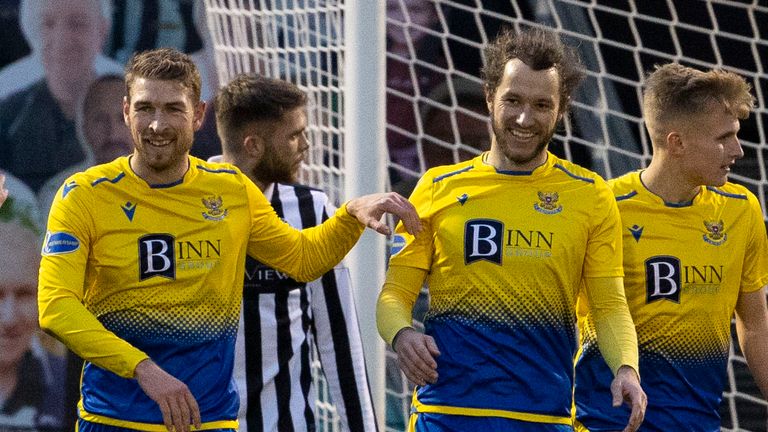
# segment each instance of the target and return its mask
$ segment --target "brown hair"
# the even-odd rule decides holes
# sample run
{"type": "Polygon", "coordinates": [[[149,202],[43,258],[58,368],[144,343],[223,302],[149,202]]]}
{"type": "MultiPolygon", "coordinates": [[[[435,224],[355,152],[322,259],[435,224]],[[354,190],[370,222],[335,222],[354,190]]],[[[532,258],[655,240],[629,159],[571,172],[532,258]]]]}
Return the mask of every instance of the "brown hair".
{"type": "Polygon", "coordinates": [[[244,138],[242,134],[246,126],[254,122],[271,121],[277,121],[281,119],[284,113],[307,105],[307,94],[297,86],[286,81],[253,74],[242,74],[237,76],[225,86],[219,90],[215,100],[215,111],[217,128],[223,147],[232,153],[238,153],[240,145],[244,138]]]}
{"type": "Polygon", "coordinates": [[[160,48],[134,54],[128,62],[125,69],[126,95],[130,101],[131,95],[131,89],[135,80],[139,78],[162,80],[177,81],[189,90],[193,103],[200,102],[201,86],[201,79],[197,67],[188,55],[171,48],[160,48]]]}
{"type": "Polygon", "coordinates": [[[670,63],[662,66],[656,66],[654,71],[646,78],[643,99],[643,115],[649,132],[653,138],[655,134],[665,133],[661,129],[671,121],[681,118],[705,113],[712,109],[712,103],[717,104],[739,119],[745,119],[754,107],[755,101],[751,93],[751,86],[740,76],[734,73],[721,70],[710,70],[705,72],[700,70],[674,63],[670,63]]]}
{"type": "Polygon", "coordinates": [[[515,58],[519,59],[533,70],[539,71],[554,67],[558,72],[560,80],[560,112],[565,113],[570,102],[571,94],[584,77],[584,73],[581,62],[574,49],[563,44],[559,37],[554,32],[534,28],[515,33],[510,29],[502,30],[498,36],[485,48],[484,53],[487,62],[481,71],[481,76],[485,82],[485,88],[487,93],[491,94],[495,92],[502,79],[507,62],[515,58]]]}

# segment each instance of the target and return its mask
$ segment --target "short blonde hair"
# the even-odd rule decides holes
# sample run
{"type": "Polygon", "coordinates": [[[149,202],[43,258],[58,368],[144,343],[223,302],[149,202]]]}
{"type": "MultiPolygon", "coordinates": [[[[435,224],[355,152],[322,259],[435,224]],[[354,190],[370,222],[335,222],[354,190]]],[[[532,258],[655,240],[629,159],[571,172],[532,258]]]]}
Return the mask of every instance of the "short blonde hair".
{"type": "Polygon", "coordinates": [[[720,106],[739,119],[746,119],[756,103],[751,91],[751,85],[742,77],[734,73],[721,70],[704,71],[674,63],[670,63],[657,67],[646,79],[643,100],[643,114],[647,129],[654,142],[667,132],[671,124],[678,120],[705,113],[712,109],[713,104],[720,106]]]}

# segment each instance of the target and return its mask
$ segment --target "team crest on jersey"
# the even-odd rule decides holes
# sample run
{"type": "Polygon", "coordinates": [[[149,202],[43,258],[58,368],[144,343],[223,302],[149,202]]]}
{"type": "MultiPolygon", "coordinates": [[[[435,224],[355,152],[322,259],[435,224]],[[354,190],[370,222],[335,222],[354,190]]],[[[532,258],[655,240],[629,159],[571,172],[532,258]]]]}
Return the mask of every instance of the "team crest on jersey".
{"type": "Polygon", "coordinates": [[[708,232],[703,235],[703,240],[708,243],[713,245],[718,246],[724,243],[727,239],[727,235],[724,231],[724,224],[722,220],[717,221],[705,221],[703,222],[708,232]]]}
{"type": "Polygon", "coordinates": [[[540,202],[534,204],[534,209],[544,214],[556,214],[561,212],[563,208],[558,202],[559,198],[559,194],[556,192],[544,192],[538,191],[538,197],[540,202]]]}
{"type": "Polygon", "coordinates": [[[208,220],[216,221],[220,221],[226,217],[228,213],[228,209],[222,209],[223,204],[223,200],[221,196],[211,196],[202,198],[202,202],[207,209],[207,211],[202,213],[203,217],[208,220]]]}

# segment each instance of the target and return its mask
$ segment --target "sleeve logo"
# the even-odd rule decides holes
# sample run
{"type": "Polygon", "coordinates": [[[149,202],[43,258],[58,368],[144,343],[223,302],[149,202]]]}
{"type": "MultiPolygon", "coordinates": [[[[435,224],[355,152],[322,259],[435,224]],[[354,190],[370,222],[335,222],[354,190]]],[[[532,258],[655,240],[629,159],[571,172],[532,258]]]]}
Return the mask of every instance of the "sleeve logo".
{"type": "Polygon", "coordinates": [[[390,251],[391,257],[396,255],[408,244],[404,236],[399,234],[393,235],[390,251]]]}
{"type": "Polygon", "coordinates": [[[80,243],[78,239],[72,234],[64,232],[49,232],[46,233],[45,239],[43,244],[42,255],[47,256],[65,254],[73,252],[79,249],[80,243]]]}

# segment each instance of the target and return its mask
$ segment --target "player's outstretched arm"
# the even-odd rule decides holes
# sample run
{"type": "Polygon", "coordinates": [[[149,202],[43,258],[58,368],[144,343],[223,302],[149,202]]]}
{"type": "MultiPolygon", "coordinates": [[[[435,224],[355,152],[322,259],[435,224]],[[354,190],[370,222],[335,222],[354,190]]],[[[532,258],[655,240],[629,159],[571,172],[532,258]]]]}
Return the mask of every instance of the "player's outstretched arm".
{"type": "Polygon", "coordinates": [[[140,362],[135,368],[135,377],[143,391],[158,404],[162,413],[164,423],[168,431],[185,432],[190,431],[190,425],[194,425],[198,430],[201,426],[201,418],[198,405],[194,397],[186,385],[181,381],[166,372],[149,359],[140,362]]]}
{"type": "Polygon", "coordinates": [[[639,377],[636,371],[631,366],[623,365],[619,369],[611,385],[611,391],[613,399],[613,406],[618,408],[624,401],[631,408],[631,412],[628,423],[623,432],[632,432],[637,431],[643,421],[647,403],[647,397],[641,387],[639,377]]]}
{"type": "Polygon", "coordinates": [[[740,293],[736,306],[736,329],[740,346],[755,381],[763,394],[764,398],[768,398],[768,342],[768,313],[766,305],[766,296],[765,287],[762,289],[747,293],[740,293]]]}
{"type": "Polygon", "coordinates": [[[8,195],[8,190],[6,190],[4,186],[5,182],[5,175],[1,173],[0,174],[0,206],[1,208],[8,195]]]}
{"type": "Polygon", "coordinates": [[[391,234],[390,228],[380,220],[385,213],[393,214],[399,218],[409,233],[415,235],[421,231],[421,224],[415,208],[406,198],[394,192],[365,195],[348,201],[346,205],[347,212],[369,228],[373,229],[382,234],[387,235],[391,234]]]}

